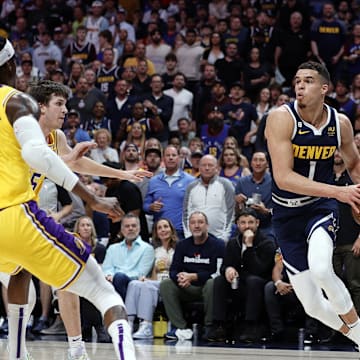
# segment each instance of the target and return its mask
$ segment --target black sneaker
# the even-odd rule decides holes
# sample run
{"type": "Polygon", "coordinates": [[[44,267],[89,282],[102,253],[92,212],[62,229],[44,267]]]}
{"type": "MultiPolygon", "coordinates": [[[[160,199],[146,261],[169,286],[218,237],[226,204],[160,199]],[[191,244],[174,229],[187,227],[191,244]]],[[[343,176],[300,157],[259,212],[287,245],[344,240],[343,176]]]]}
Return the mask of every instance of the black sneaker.
{"type": "Polygon", "coordinates": [[[251,325],[247,325],[242,333],[239,338],[240,341],[242,342],[251,343],[259,341],[259,333],[258,326],[254,324],[249,324],[251,325]]]}
{"type": "Polygon", "coordinates": [[[48,328],[49,326],[49,324],[48,320],[39,319],[36,325],[32,328],[32,332],[36,334],[40,334],[41,331],[48,328]]]}
{"type": "Polygon", "coordinates": [[[226,333],[224,327],[221,325],[217,326],[212,326],[207,332],[207,334],[205,334],[205,340],[207,340],[213,342],[224,342],[226,338],[226,333]]]}
{"type": "Polygon", "coordinates": [[[110,337],[107,333],[104,327],[104,326],[100,325],[102,326],[96,326],[95,328],[97,335],[97,342],[100,343],[109,343],[111,342],[111,338],[110,337]]]}
{"type": "Polygon", "coordinates": [[[5,319],[4,320],[0,328],[0,333],[4,334],[8,334],[8,320],[7,318],[5,319]]]}
{"type": "Polygon", "coordinates": [[[313,345],[319,343],[319,340],[317,336],[313,334],[309,333],[306,333],[304,339],[303,343],[305,344],[303,345],[313,345]]]}

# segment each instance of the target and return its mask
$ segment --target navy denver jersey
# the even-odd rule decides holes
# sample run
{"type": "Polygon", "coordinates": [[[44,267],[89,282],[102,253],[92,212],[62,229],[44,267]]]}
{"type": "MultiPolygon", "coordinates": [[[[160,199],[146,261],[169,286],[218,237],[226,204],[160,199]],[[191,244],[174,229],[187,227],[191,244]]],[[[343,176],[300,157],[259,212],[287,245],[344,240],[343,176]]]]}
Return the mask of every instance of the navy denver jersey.
{"type": "Polygon", "coordinates": [[[113,94],[115,82],[118,79],[120,79],[120,69],[118,66],[114,66],[110,69],[105,69],[102,65],[98,71],[97,76],[96,87],[100,89],[105,95],[113,94]]]}
{"type": "MultiPolygon", "coordinates": [[[[294,128],[292,136],[292,143],[294,159],[294,165],[293,170],[297,173],[312,180],[328,184],[333,184],[333,161],[335,150],[339,147],[341,142],[340,131],[340,125],[337,113],[335,109],[324,104],[327,114],[327,119],[325,124],[319,129],[301,119],[297,111],[297,103],[296,101],[285,106],[291,115],[294,123],[294,128]]],[[[317,198],[306,196],[279,189],[274,180],[272,190],[274,203],[288,207],[300,207],[311,203],[319,199],[317,198]]]]}

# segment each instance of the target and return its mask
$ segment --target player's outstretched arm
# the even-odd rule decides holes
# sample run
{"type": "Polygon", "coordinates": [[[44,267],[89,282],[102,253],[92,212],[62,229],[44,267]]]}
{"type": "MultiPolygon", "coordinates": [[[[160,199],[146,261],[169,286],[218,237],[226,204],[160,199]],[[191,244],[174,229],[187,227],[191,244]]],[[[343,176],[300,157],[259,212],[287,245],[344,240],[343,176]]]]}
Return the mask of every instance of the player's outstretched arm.
{"type": "MultiPolygon", "coordinates": [[[[77,149],[73,149],[67,144],[65,135],[61,130],[57,130],[58,149],[60,154],[64,160],[70,159],[68,163],[67,163],[72,170],[78,173],[97,176],[112,178],[117,178],[122,180],[137,181],[141,181],[145,177],[150,177],[153,175],[151,172],[143,170],[134,170],[126,171],[118,169],[114,169],[107,166],[102,165],[87,157],[83,156],[72,156],[74,151],[77,151],[77,149]]],[[[93,148],[93,144],[92,146],[89,142],[90,148],[93,148]]]]}

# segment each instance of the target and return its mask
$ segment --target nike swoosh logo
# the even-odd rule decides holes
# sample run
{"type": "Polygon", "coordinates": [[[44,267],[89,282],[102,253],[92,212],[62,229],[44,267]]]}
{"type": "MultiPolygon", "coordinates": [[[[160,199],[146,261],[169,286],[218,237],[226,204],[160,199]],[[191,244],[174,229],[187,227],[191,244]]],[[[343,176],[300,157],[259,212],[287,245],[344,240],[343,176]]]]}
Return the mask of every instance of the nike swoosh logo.
{"type": "Polygon", "coordinates": [[[306,131],[299,130],[298,133],[299,135],[303,135],[309,133],[311,132],[308,130],[304,130],[306,131]]]}

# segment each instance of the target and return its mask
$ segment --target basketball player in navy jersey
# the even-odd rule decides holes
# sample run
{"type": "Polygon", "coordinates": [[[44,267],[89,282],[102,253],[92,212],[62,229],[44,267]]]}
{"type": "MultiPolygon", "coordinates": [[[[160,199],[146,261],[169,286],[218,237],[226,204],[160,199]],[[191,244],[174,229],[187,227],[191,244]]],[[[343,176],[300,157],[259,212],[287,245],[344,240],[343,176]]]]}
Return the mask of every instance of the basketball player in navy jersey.
{"type": "Polygon", "coordinates": [[[339,331],[359,345],[360,341],[360,322],[349,293],[342,281],[335,275],[332,264],[332,257],[338,218],[336,200],[349,204],[358,215],[360,207],[360,185],[356,185],[340,188],[332,184],[332,175],[334,152],[339,147],[350,175],[355,184],[360,183],[360,157],[354,142],[352,127],[349,119],[324,103],[324,99],[329,87],[330,78],[327,70],[321,63],[307,62],[300,65],[295,76],[295,87],[296,99],[294,103],[280,107],[269,114],[265,131],[272,165],[273,181],[273,225],[284,259],[284,264],[296,294],[309,315],[321,321],[328,326],[339,331]]]}

